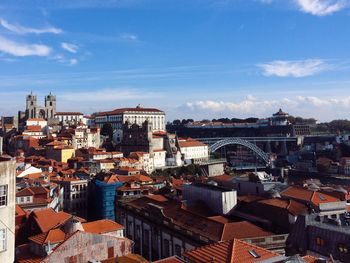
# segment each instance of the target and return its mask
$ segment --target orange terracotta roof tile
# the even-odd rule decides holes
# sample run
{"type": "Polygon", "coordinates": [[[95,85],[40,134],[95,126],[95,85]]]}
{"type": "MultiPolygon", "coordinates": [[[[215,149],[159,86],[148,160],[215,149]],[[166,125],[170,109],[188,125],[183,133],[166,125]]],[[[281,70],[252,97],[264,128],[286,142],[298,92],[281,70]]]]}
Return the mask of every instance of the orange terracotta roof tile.
{"type": "Polygon", "coordinates": [[[125,176],[127,175],[117,175],[117,179],[121,182],[142,182],[146,183],[148,182],[152,183],[153,181],[153,179],[147,176],[140,174],[136,174],[138,175],[125,176]]]}
{"type": "Polygon", "coordinates": [[[113,111],[101,112],[97,113],[96,117],[97,116],[104,116],[120,114],[127,112],[163,112],[163,111],[153,108],[144,108],[138,107],[140,108],[123,108],[112,110],[113,111]]]}
{"type": "Polygon", "coordinates": [[[326,194],[315,191],[313,191],[299,187],[292,186],[281,192],[281,196],[295,199],[300,200],[311,203],[317,206],[322,203],[337,202],[341,201],[340,200],[340,199],[334,197],[326,194]]]}
{"type": "Polygon", "coordinates": [[[41,132],[42,129],[41,126],[35,125],[29,125],[31,126],[26,126],[26,131],[35,132],[41,132]]]}
{"type": "Polygon", "coordinates": [[[303,256],[302,259],[306,261],[308,263],[315,263],[319,262],[319,258],[313,257],[315,256],[307,255],[305,256],[303,256]]]}
{"type": "Polygon", "coordinates": [[[156,261],[153,262],[155,263],[184,263],[185,261],[177,256],[174,256],[166,258],[156,261]]]}
{"type": "Polygon", "coordinates": [[[70,214],[63,212],[56,212],[51,208],[47,208],[49,209],[38,210],[34,210],[32,213],[35,221],[36,221],[42,232],[46,232],[53,228],[57,227],[61,225],[66,222],[66,221],[72,217],[70,214]]]}
{"type": "Polygon", "coordinates": [[[59,116],[72,115],[83,115],[83,113],[79,112],[57,112],[56,111],[55,116],[59,116]]]}
{"type": "Polygon", "coordinates": [[[120,180],[119,180],[117,175],[111,175],[109,176],[108,176],[104,178],[104,182],[108,184],[111,183],[112,183],[120,182],[120,180]]]}
{"type": "Polygon", "coordinates": [[[225,223],[224,226],[221,239],[222,241],[231,240],[234,238],[238,238],[239,239],[244,238],[248,238],[261,237],[274,235],[270,232],[266,231],[263,229],[251,223],[246,221],[241,221],[243,222],[239,222],[225,223]]]}
{"type": "Polygon", "coordinates": [[[41,118],[30,118],[26,121],[47,121],[45,119],[41,118]]]}
{"type": "Polygon", "coordinates": [[[200,263],[214,262],[217,263],[252,263],[278,256],[280,255],[278,254],[260,247],[255,246],[243,241],[238,239],[233,240],[224,242],[220,242],[213,244],[196,248],[188,251],[184,252],[184,257],[192,261],[200,263]],[[257,257],[253,256],[257,254],[257,257]]]}
{"type": "Polygon", "coordinates": [[[56,244],[64,241],[66,236],[66,234],[60,229],[52,229],[47,232],[36,235],[28,238],[30,240],[35,243],[42,245],[50,243],[52,244],[56,244]]]}
{"type": "Polygon", "coordinates": [[[21,197],[30,196],[34,196],[34,192],[29,188],[27,188],[29,187],[25,188],[16,193],[16,197],[21,197]]]}
{"type": "Polygon", "coordinates": [[[124,229],[124,226],[121,225],[113,221],[105,219],[101,220],[99,220],[82,224],[83,227],[85,232],[93,233],[98,234],[102,234],[120,230],[124,229]]]}
{"type": "Polygon", "coordinates": [[[180,148],[189,147],[196,147],[207,146],[207,145],[199,141],[192,139],[189,139],[185,140],[179,140],[179,144],[180,148]]]}
{"type": "Polygon", "coordinates": [[[260,204],[263,204],[277,207],[282,208],[288,210],[291,214],[296,215],[303,214],[301,213],[307,212],[307,207],[304,205],[296,201],[292,200],[286,200],[278,198],[274,198],[272,199],[261,200],[257,202],[260,204]]]}
{"type": "Polygon", "coordinates": [[[17,204],[16,203],[15,212],[15,216],[26,216],[26,212],[17,204]]]}

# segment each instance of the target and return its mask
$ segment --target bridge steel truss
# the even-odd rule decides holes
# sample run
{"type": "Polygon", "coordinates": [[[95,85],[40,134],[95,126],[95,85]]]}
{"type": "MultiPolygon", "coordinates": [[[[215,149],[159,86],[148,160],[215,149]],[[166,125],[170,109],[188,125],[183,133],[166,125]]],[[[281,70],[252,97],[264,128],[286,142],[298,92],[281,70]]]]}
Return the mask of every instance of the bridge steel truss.
{"type": "Polygon", "coordinates": [[[241,145],[250,149],[251,150],[258,156],[267,164],[270,164],[270,161],[269,154],[266,153],[262,150],[256,145],[246,140],[245,140],[238,138],[228,138],[220,140],[209,146],[209,152],[214,152],[220,148],[223,147],[227,145],[241,145]]]}

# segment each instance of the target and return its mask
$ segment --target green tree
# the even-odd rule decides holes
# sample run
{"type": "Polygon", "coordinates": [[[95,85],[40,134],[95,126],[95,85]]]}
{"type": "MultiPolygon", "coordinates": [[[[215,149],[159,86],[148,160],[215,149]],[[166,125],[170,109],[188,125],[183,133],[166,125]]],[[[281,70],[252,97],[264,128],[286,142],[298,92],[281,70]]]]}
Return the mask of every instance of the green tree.
{"type": "Polygon", "coordinates": [[[110,123],[106,123],[102,126],[101,130],[101,134],[105,136],[109,136],[109,138],[112,138],[113,134],[113,128],[111,124],[110,123]]]}

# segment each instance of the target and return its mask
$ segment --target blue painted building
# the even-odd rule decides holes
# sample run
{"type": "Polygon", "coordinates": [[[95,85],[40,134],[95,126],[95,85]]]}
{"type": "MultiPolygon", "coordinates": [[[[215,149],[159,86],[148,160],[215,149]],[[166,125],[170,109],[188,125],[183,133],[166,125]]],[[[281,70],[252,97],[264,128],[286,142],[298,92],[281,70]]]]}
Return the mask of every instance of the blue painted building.
{"type": "Polygon", "coordinates": [[[115,221],[115,207],[116,189],[124,184],[120,182],[111,182],[107,183],[103,181],[97,180],[93,180],[92,183],[91,195],[92,199],[90,203],[93,206],[89,208],[92,213],[89,216],[95,220],[104,219],[109,219],[115,221]]]}

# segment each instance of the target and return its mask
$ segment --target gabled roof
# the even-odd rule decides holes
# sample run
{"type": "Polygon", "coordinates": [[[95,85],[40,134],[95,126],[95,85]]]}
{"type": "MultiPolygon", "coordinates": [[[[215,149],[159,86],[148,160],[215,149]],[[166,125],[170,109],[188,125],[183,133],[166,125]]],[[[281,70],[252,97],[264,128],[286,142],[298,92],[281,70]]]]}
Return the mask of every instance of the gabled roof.
{"type": "Polygon", "coordinates": [[[16,203],[15,211],[15,215],[16,217],[19,216],[26,216],[26,212],[17,204],[16,203]]]}
{"type": "Polygon", "coordinates": [[[292,214],[293,215],[298,215],[303,213],[307,211],[307,207],[304,205],[296,201],[292,200],[286,200],[278,198],[274,198],[270,199],[262,200],[258,201],[259,204],[263,204],[281,208],[288,210],[288,212],[292,214]]]}
{"type": "Polygon", "coordinates": [[[121,182],[153,182],[153,179],[147,176],[141,174],[138,174],[129,176],[123,175],[117,175],[117,179],[121,182]]]}
{"type": "Polygon", "coordinates": [[[99,220],[82,224],[83,227],[85,232],[93,233],[98,234],[102,234],[120,230],[124,229],[124,226],[121,225],[113,221],[105,219],[101,220],[99,220]]]}
{"type": "Polygon", "coordinates": [[[235,238],[249,238],[256,237],[269,236],[272,234],[248,222],[240,222],[224,223],[194,213],[182,208],[181,203],[166,199],[160,195],[149,195],[137,199],[127,203],[127,205],[135,208],[147,210],[150,204],[155,204],[161,210],[165,220],[170,220],[173,224],[213,241],[231,240],[235,238]]]}
{"type": "Polygon", "coordinates": [[[166,258],[156,261],[153,262],[155,263],[184,263],[185,261],[177,256],[174,256],[166,258]]]}
{"type": "Polygon", "coordinates": [[[26,131],[35,132],[40,132],[42,130],[41,126],[36,125],[32,125],[30,126],[26,126],[26,131]]]}
{"type": "Polygon", "coordinates": [[[299,187],[291,186],[285,190],[281,192],[281,196],[294,199],[301,200],[306,202],[311,203],[316,206],[317,206],[322,203],[338,202],[341,200],[339,199],[334,197],[326,194],[315,191],[313,191],[299,187]]]}
{"type": "Polygon", "coordinates": [[[187,138],[189,139],[183,140],[179,139],[179,144],[180,148],[192,147],[196,147],[207,146],[207,145],[199,141],[195,140],[191,138],[187,138]]]}
{"type": "Polygon", "coordinates": [[[62,211],[60,212],[55,212],[52,208],[48,208],[48,209],[39,210],[35,210],[30,214],[36,222],[42,232],[47,232],[52,229],[61,225],[66,222],[66,221],[72,217],[71,215],[62,211]]]}
{"type": "Polygon", "coordinates": [[[28,238],[30,240],[35,243],[42,245],[45,245],[49,243],[52,244],[54,244],[62,242],[65,240],[66,234],[60,229],[52,229],[47,232],[36,235],[28,238]]]}
{"type": "Polygon", "coordinates": [[[202,263],[213,262],[218,263],[252,263],[267,259],[278,256],[279,254],[254,245],[248,243],[238,239],[234,239],[229,241],[221,242],[200,247],[184,252],[183,256],[191,261],[202,263]]]}
{"type": "Polygon", "coordinates": [[[239,222],[225,223],[224,226],[221,240],[225,241],[226,240],[231,240],[234,238],[249,238],[260,237],[269,236],[273,234],[251,223],[246,221],[241,221],[243,222],[239,222]]]}
{"type": "Polygon", "coordinates": [[[25,188],[16,193],[16,197],[21,197],[30,196],[34,196],[34,192],[29,188],[25,188]]]}

